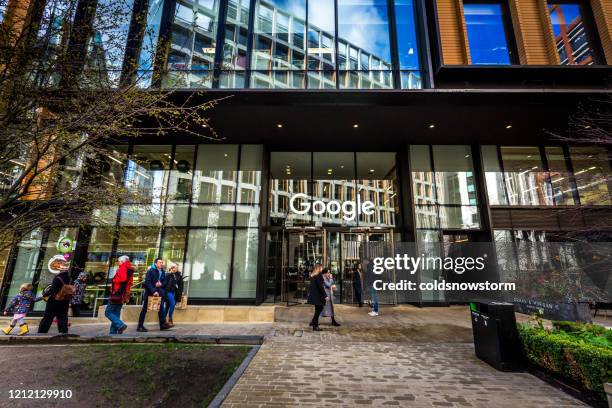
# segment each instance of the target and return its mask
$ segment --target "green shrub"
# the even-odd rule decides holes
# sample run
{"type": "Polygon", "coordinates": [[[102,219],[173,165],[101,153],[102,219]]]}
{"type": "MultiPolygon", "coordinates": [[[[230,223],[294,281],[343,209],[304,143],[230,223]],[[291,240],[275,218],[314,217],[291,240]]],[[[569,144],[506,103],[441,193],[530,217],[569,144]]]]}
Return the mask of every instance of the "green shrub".
{"type": "MultiPolygon", "coordinates": [[[[603,383],[612,381],[612,347],[606,344],[600,344],[576,335],[565,331],[548,331],[541,328],[527,325],[519,325],[519,333],[523,348],[527,358],[530,362],[543,368],[547,371],[582,384],[586,389],[594,391],[603,395],[603,383]]],[[[592,337],[598,337],[607,341],[605,335],[597,336],[592,333],[592,337]]]]}

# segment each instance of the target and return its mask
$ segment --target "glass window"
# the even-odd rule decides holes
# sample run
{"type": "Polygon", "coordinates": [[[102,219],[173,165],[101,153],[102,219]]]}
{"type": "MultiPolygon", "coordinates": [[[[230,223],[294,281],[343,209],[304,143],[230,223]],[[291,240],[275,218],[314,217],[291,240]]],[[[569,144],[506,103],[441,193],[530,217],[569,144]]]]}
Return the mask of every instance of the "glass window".
{"type": "Polygon", "coordinates": [[[165,228],[161,252],[161,257],[164,259],[167,271],[172,265],[177,265],[180,272],[183,272],[183,261],[185,253],[185,246],[187,231],[186,229],[178,228],[165,228]]]}
{"type": "Polygon", "coordinates": [[[285,0],[274,0],[266,4],[257,0],[251,64],[253,68],[261,71],[254,74],[251,86],[257,88],[304,88],[304,75],[295,75],[284,73],[277,73],[273,71],[301,70],[305,69],[306,46],[305,42],[306,0],[298,0],[289,2],[285,0]]]}
{"type": "Polygon", "coordinates": [[[200,227],[232,227],[234,223],[235,205],[231,204],[227,204],[223,205],[193,205],[191,209],[191,218],[190,225],[200,227]]]}
{"type": "Polygon", "coordinates": [[[308,198],[297,197],[294,203],[294,207],[300,209],[303,203],[310,200],[310,196],[312,188],[311,179],[311,152],[272,152],[270,164],[270,221],[272,225],[283,225],[287,226],[311,224],[311,213],[301,214],[290,211],[289,206],[291,198],[297,194],[305,194],[308,198]]]}
{"type": "Polygon", "coordinates": [[[430,153],[430,146],[416,145],[410,147],[410,154],[416,222],[417,228],[430,229],[444,228],[453,229],[472,229],[480,227],[480,223],[476,185],[474,178],[473,165],[470,146],[433,145],[430,153]]]}
{"type": "Polygon", "coordinates": [[[545,152],[548,165],[550,181],[552,190],[553,202],[556,205],[575,205],[574,196],[575,190],[567,164],[563,150],[561,147],[546,147],[545,152]]]}
{"type": "Polygon", "coordinates": [[[164,86],[179,88],[212,88],[212,72],[214,65],[219,8],[219,0],[203,1],[191,0],[182,0],[176,3],[175,16],[171,29],[172,30],[169,48],[168,67],[168,72],[163,82],[164,86]]]}
{"type": "Polygon", "coordinates": [[[192,189],[191,191],[194,165],[195,146],[182,146],[178,145],[176,149],[172,165],[172,169],[169,173],[169,178],[168,199],[172,202],[189,202],[191,197],[192,189]]]}
{"type": "Polygon", "coordinates": [[[24,283],[33,283],[37,271],[43,234],[41,230],[36,229],[25,236],[17,245],[16,249],[17,253],[12,275],[8,284],[7,301],[18,294],[20,285],[24,283]]]}
{"type": "Polygon", "coordinates": [[[221,75],[219,86],[223,88],[244,88],[244,74],[240,72],[234,72],[234,70],[244,71],[247,67],[247,53],[248,31],[248,25],[250,10],[250,2],[247,0],[229,0],[225,24],[225,34],[223,46],[223,55],[222,68],[224,71],[221,75]]]}
{"type": "Polygon", "coordinates": [[[356,194],[358,202],[372,201],[374,204],[374,213],[370,215],[363,213],[359,215],[358,222],[360,226],[380,227],[385,226],[391,227],[395,226],[395,219],[398,206],[396,171],[396,154],[392,152],[368,152],[366,153],[356,153],[356,175],[357,189],[356,194]]]}
{"type": "Polygon", "coordinates": [[[113,242],[115,231],[115,227],[97,227],[92,229],[89,241],[87,256],[84,271],[88,273],[90,277],[89,283],[87,289],[88,296],[93,300],[99,297],[103,297],[107,281],[107,276],[111,267],[111,255],[113,242]]]}
{"type": "Polygon", "coordinates": [[[190,230],[186,262],[184,274],[188,279],[188,293],[190,297],[213,298],[229,298],[229,279],[231,264],[232,236],[233,230],[208,228],[202,229],[190,230]]]}
{"type": "Polygon", "coordinates": [[[166,194],[168,171],[170,166],[171,150],[171,146],[156,146],[136,145],[127,165],[124,184],[133,196],[129,198],[136,202],[146,202],[161,203],[165,198],[166,194]]]}
{"type": "Polygon", "coordinates": [[[561,65],[590,65],[596,63],[594,49],[591,39],[592,34],[586,25],[582,2],[574,2],[548,1],[548,9],[554,35],[561,65]]]}
{"type": "Polygon", "coordinates": [[[160,29],[164,3],[164,0],[150,0],[148,4],[147,19],[142,44],[138,44],[141,48],[138,59],[137,84],[141,87],[147,87],[151,86],[153,65],[160,29]]]}
{"type": "MultiPolygon", "coordinates": [[[[53,267],[54,260],[59,260],[61,262],[70,261],[76,244],[77,228],[71,227],[69,228],[53,228],[49,233],[46,241],[43,245],[43,249],[42,260],[38,274],[35,278],[37,283],[36,288],[36,296],[41,296],[43,290],[48,286],[59,271],[53,267]],[[68,249],[64,249],[60,252],[58,248],[60,240],[68,239],[72,243],[73,247],[68,249]],[[70,252],[63,253],[68,250],[70,252]]],[[[46,306],[46,302],[36,302],[33,310],[44,310],[46,306]]]]}
{"type": "Polygon", "coordinates": [[[120,226],[131,226],[135,227],[146,226],[158,226],[162,225],[165,205],[160,203],[151,205],[137,204],[123,205],[120,209],[120,226]]]}
{"type": "Polygon", "coordinates": [[[256,294],[258,249],[258,228],[250,228],[246,229],[236,230],[236,234],[234,242],[234,258],[233,267],[232,298],[255,298],[256,294]]]}
{"type": "MultiPolygon", "coordinates": [[[[308,4],[308,69],[316,71],[325,70],[332,70],[336,68],[335,59],[335,3],[331,0],[310,0],[308,4]]],[[[308,87],[315,88],[310,83],[308,87]]]]}
{"type": "Polygon", "coordinates": [[[92,33],[88,46],[88,52],[84,74],[84,80],[96,85],[107,86],[117,86],[120,78],[128,36],[129,28],[134,4],[133,0],[102,0],[97,2],[96,9],[96,15],[93,22],[92,33]]]}
{"type": "Polygon", "coordinates": [[[193,196],[194,194],[193,202],[202,203],[235,203],[236,186],[238,165],[238,145],[200,145],[198,149],[198,154],[194,176],[193,196]]]}
{"type": "MultiPolygon", "coordinates": [[[[347,202],[352,202],[353,207],[357,205],[357,201],[355,183],[355,156],[354,152],[313,152],[313,193],[312,197],[313,201],[321,201],[326,204],[331,201],[337,201],[340,206],[347,202]]],[[[355,214],[350,221],[345,218],[351,218],[341,211],[336,212],[335,208],[332,212],[325,210],[319,214],[313,207],[312,211],[314,220],[316,225],[345,225],[352,226],[357,225],[357,216],[355,214]]]]}
{"type": "Polygon", "coordinates": [[[120,228],[117,250],[117,258],[123,255],[128,255],[135,270],[134,277],[134,285],[138,285],[144,279],[146,271],[153,263],[159,252],[159,247],[161,236],[161,228],[157,227],[142,227],[136,228],[132,227],[120,228]]]}
{"type": "Polygon", "coordinates": [[[611,197],[611,188],[612,172],[610,164],[610,156],[604,147],[569,147],[570,155],[580,199],[581,205],[608,205],[612,204],[611,197]]]}
{"type": "Polygon", "coordinates": [[[464,1],[464,11],[471,61],[472,64],[503,65],[511,64],[511,54],[508,44],[508,28],[506,24],[507,19],[505,7],[500,3],[486,3],[472,2],[464,1]]]}
{"type": "Polygon", "coordinates": [[[506,188],[510,205],[553,205],[549,175],[544,168],[538,147],[511,147],[503,146],[500,148],[502,159],[506,188]]]}
{"type": "Polygon", "coordinates": [[[237,203],[242,204],[251,205],[260,203],[261,189],[261,184],[263,152],[263,146],[259,145],[241,145],[241,151],[240,168],[238,174],[239,186],[239,191],[237,197],[237,203]]]}
{"type": "Polygon", "coordinates": [[[488,196],[489,205],[508,205],[508,200],[506,194],[504,182],[504,176],[499,158],[497,146],[486,145],[481,148],[482,153],[484,170],[488,196]]]}
{"type": "MultiPolygon", "coordinates": [[[[400,69],[418,70],[420,66],[419,62],[417,33],[416,29],[415,8],[414,0],[395,0],[395,10],[397,33],[399,64],[400,69]]],[[[419,88],[415,86],[412,88],[419,88]]]]}

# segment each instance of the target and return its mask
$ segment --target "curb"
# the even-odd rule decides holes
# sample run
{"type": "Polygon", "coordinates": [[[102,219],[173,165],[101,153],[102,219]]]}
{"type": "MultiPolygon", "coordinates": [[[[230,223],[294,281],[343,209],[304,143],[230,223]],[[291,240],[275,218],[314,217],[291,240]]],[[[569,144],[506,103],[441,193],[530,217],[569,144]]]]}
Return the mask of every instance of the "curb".
{"type": "Polygon", "coordinates": [[[73,334],[66,335],[40,336],[35,335],[27,336],[12,336],[0,337],[0,348],[4,345],[27,345],[50,344],[116,343],[187,343],[210,344],[241,345],[249,345],[258,346],[262,344],[264,339],[263,336],[245,335],[220,336],[206,335],[188,335],[180,336],[172,335],[164,336],[160,335],[148,336],[113,335],[95,336],[81,336],[73,334]]]}
{"type": "Polygon", "coordinates": [[[227,397],[246,369],[259,350],[260,346],[254,346],[236,370],[228,380],[210,403],[207,408],[219,408],[227,397]]]}

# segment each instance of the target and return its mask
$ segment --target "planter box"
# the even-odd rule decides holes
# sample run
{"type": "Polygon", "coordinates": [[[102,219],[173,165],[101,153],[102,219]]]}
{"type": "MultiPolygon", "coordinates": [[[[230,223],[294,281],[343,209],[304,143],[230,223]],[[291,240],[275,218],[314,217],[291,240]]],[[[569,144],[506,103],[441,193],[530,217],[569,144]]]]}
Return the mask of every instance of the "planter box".
{"type": "Polygon", "coordinates": [[[543,318],[551,320],[583,322],[592,323],[592,318],[589,304],[584,302],[576,303],[555,302],[549,301],[542,301],[531,299],[516,299],[512,301],[517,312],[530,315],[536,313],[541,314],[543,318]]]}

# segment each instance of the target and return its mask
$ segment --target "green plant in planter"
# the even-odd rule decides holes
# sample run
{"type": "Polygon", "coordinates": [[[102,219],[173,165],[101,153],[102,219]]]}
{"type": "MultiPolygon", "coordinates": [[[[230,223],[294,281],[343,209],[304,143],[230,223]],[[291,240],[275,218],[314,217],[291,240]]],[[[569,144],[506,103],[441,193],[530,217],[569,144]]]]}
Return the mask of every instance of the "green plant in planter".
{"type": "Polygon", "coordinates": [[[548,330],[528,324],[522,324],[518,327],[523,349],[529,361],[549,372],[580,383],[586,389],[598,392],[604,399],[603,383],[612,381],[612,344],[610,340],[610,331],[600,326],[579,324],[571,322],[553,322],[554,330],[548,330]]]}

